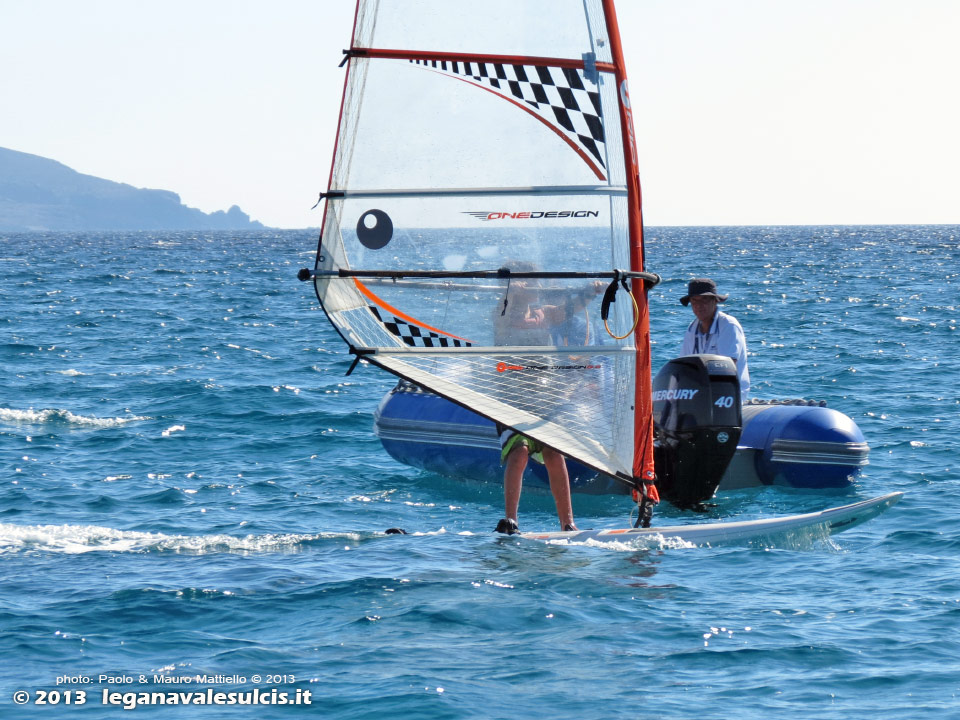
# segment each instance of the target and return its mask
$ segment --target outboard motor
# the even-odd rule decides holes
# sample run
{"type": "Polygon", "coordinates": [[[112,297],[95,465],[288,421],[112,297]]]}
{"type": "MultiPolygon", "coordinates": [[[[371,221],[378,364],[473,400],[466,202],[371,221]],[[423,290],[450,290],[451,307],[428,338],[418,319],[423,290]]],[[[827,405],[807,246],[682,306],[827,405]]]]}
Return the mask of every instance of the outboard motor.
{"type": "Polygon", "coordinates": [[[658,490],[663,499],[682,509],[699,509],[703,503],[713,497],[727,467],[735,452],[742,428],[740,388],[735,364],[731,358],[717,355],[691,355],[670,360],[653,380],[654,442],[654,456],[658,490]]]}

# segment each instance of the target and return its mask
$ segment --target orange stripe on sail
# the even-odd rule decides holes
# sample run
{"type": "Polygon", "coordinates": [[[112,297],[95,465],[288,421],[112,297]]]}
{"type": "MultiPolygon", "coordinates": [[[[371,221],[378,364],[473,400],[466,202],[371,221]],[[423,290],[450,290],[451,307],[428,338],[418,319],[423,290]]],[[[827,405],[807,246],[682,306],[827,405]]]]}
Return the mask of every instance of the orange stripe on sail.
{"type": "Polygon", "coordinates": [[[472,344],[472,342],[464,338],[460,337],[431,326],[408,315],[398,309],[387,303],[375,294],[355,276],[353,279],[358,289],[365,297],[378,306],[392,314],[399,319],[410,324],[418,326],[431,331],[472,344]]]}

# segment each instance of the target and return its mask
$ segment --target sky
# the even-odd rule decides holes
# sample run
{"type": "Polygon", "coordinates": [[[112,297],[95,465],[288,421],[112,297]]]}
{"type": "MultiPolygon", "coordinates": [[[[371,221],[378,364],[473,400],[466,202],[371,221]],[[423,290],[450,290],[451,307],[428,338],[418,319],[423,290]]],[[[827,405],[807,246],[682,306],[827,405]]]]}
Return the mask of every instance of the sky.
{"type": "MultiPolygon", "coordinates": [[[[635,118],[647,225],[858,224],[960,224],[960,0],[618,0],[617,7],[635,118]]],[[[0,0],[0,146],[55,159],[78,171],[135,186],[175,191],[186,205],[210,212],[236,205],[267,226],[286,228],[318,226],[321,209],[311,210],[328,177],[342,89],[341,50],[349,45],[354,2],[345,0],[0,0]]]]}

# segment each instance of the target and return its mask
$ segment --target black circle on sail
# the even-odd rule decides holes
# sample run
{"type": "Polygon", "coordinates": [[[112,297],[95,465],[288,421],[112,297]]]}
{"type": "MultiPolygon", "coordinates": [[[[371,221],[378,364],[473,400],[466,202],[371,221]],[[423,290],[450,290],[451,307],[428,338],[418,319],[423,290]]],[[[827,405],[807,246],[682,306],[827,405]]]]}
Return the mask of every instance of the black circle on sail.
{"type": "Polygon", "coordinates": [[[378,209],[370,209],[359,218],[356,228],[357,237],[361,244],[370,249],[375,250],[383,248],[392,239],[393,229],[393,222],[386,213],[378,209]]]}

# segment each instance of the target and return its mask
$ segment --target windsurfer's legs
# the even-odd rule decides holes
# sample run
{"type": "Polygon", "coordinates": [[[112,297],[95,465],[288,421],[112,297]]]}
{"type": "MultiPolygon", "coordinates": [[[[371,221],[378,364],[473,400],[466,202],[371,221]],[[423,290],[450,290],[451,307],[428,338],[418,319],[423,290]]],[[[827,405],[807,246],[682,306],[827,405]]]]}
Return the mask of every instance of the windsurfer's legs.
{"type": "Polygon", "coordinates": [[[543,461],[548,473],[551,491],[555,501],[558,516],[562,530],[576,529],[573,516],[571,493],[566,463],[564,456],[555,450],[548,448],[543,449],[543,461]]]}
{"type": "Polygon", "coordinates": [[[523,476],[530,457],[544,464],[547,470],[552,494],[554,498],[562,530],[576,530],[573,518],[571,494],[568,473],[564,456],[556,451],[542,446],[538,443],[520,434],[505,428],[498,428],[501,432],[501,461],[504,465],[504,493],[505,517],[498,525],[498,532],[517,532],[518,520],[518,509],[522,488],[523,476]]]}

